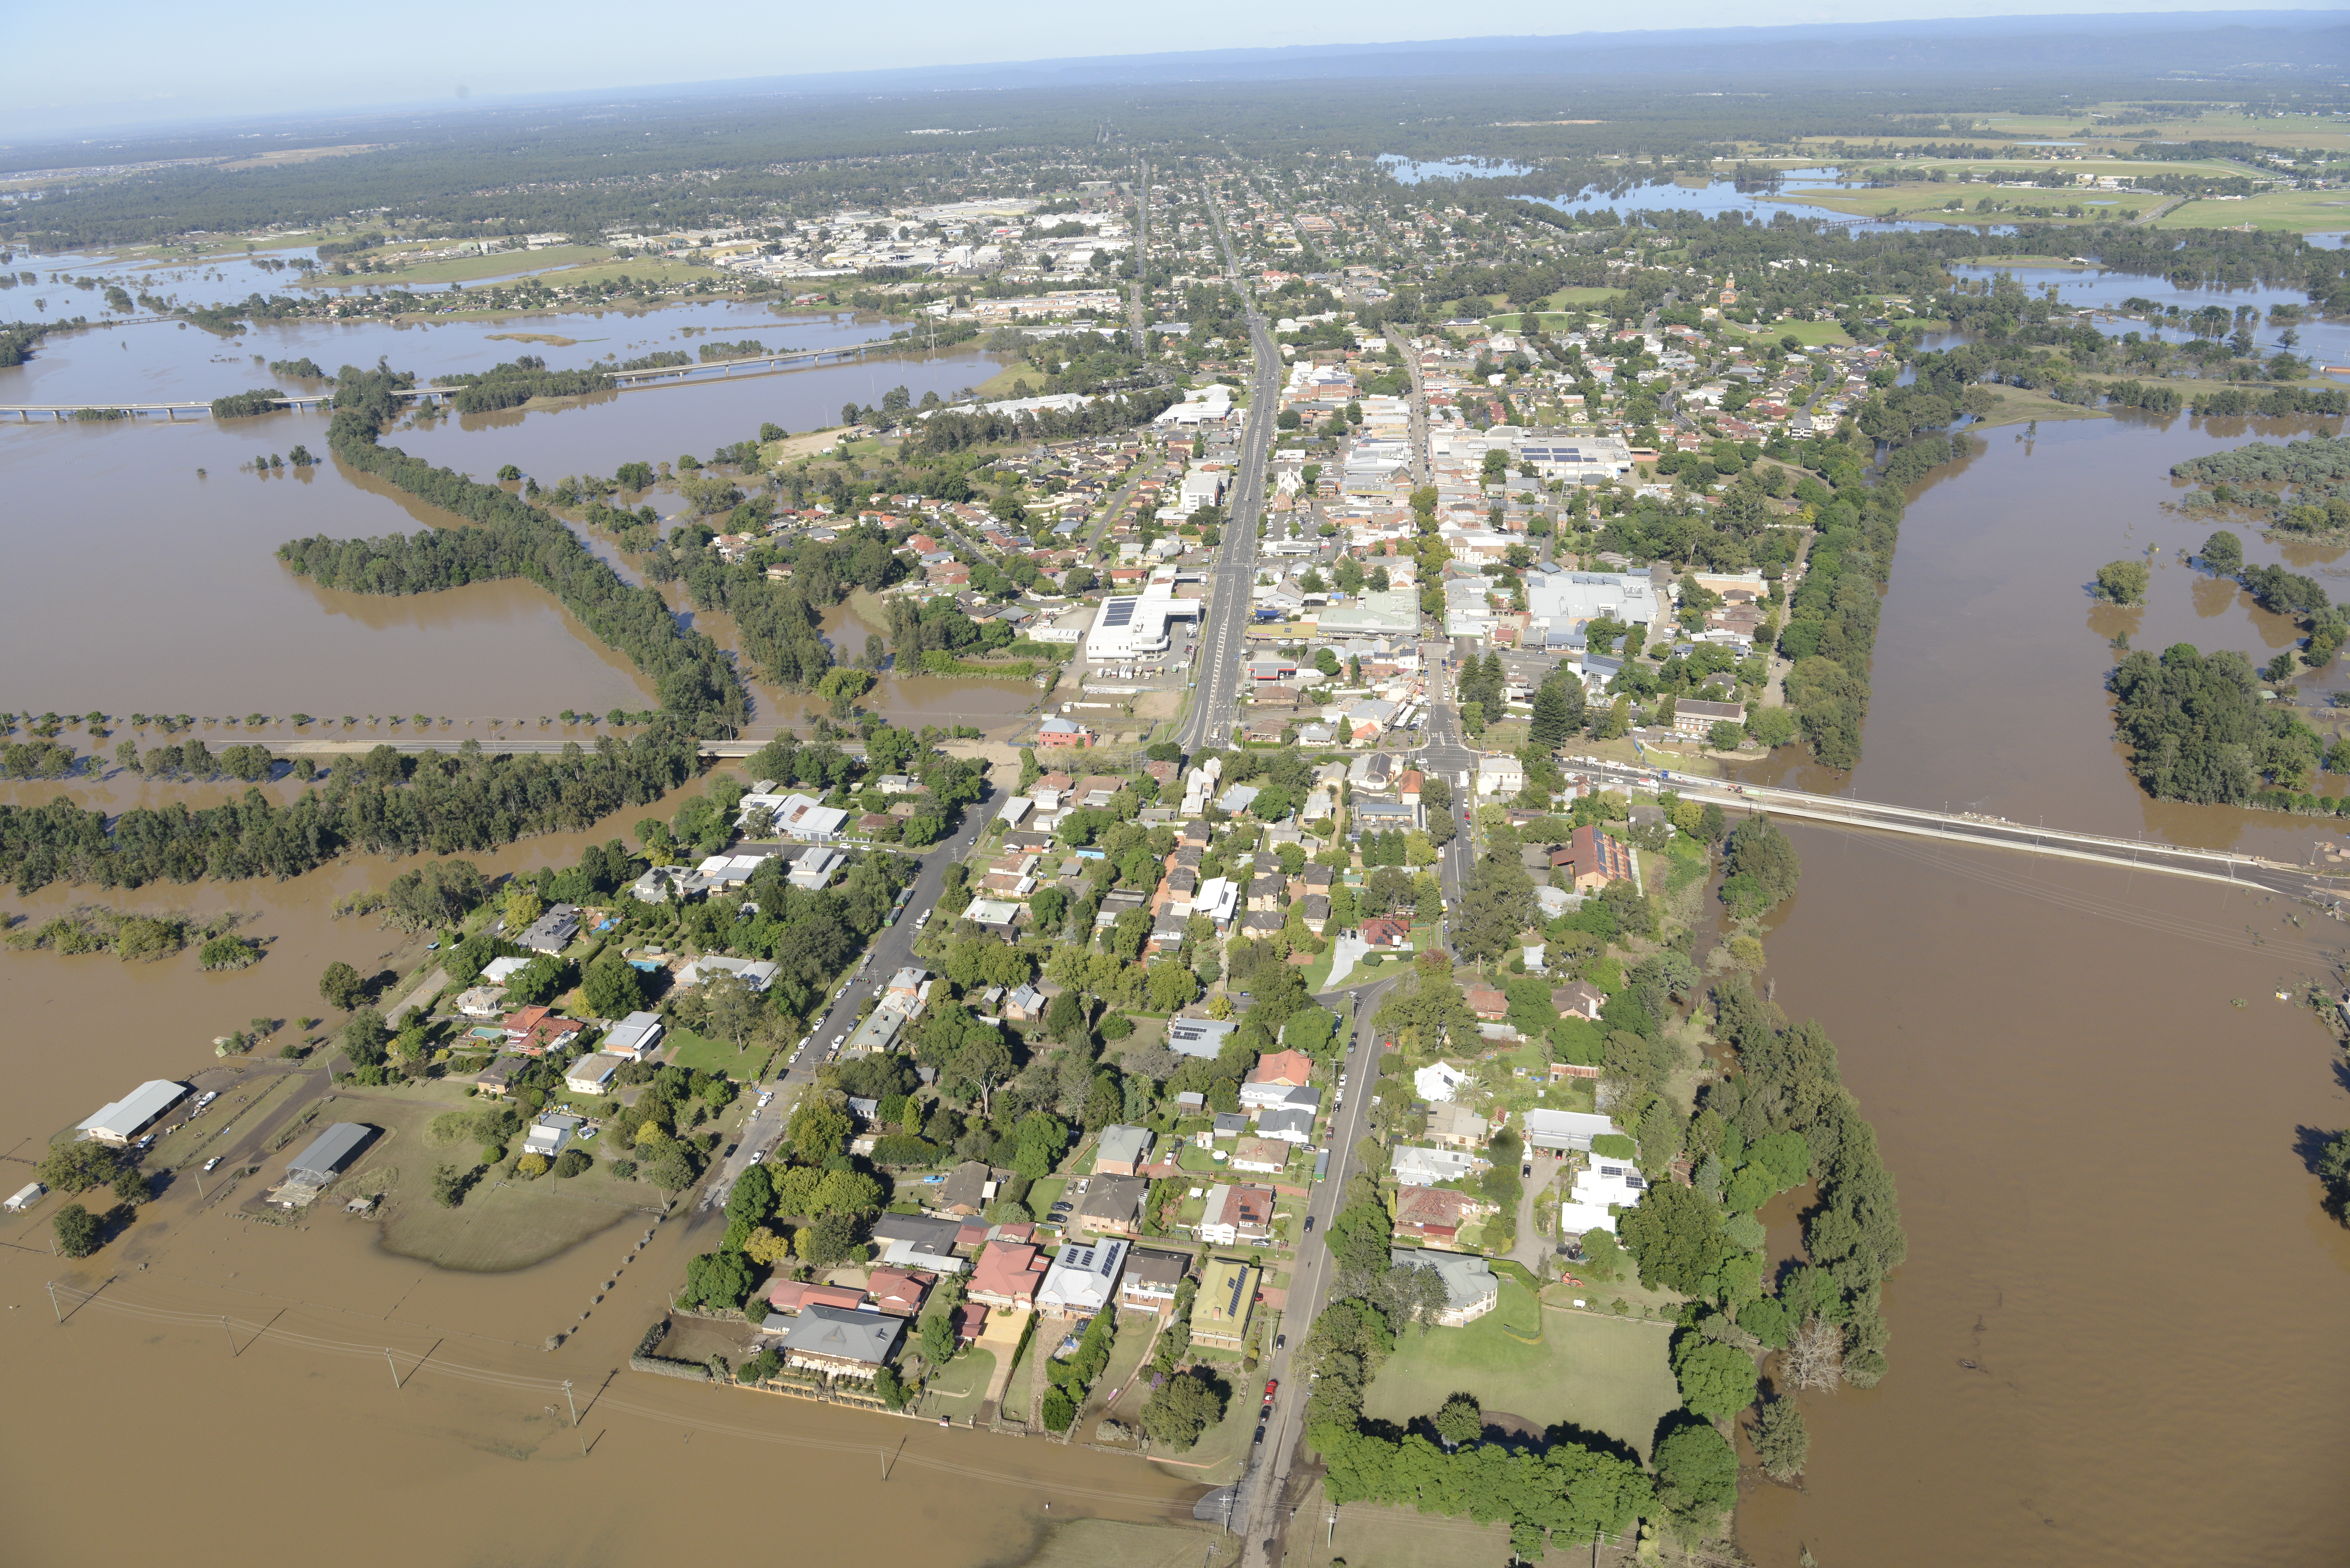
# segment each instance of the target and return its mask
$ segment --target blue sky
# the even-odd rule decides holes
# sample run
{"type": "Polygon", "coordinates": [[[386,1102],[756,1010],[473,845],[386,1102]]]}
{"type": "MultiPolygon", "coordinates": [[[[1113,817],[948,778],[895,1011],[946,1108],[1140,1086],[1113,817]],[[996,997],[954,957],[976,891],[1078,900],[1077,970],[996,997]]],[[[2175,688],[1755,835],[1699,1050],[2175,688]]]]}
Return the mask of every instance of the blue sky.
{"type": "Polygon", "coordinates": [[[1394,41],[1503,33],[1565,33],[1636,24],[1644,28],[1867,22],[1924,17],[2218,9],[2210,0],[2068,0],[2037,7],[2005,0],[1831,0],[1811,5],[1731,4],[1726,0],[1655,0],[1636,11],[1491,14],[1382,0],[1278,9],[1220,0],[1171,8],[1031,0],[992,5],[912,0],[885,6],[797,7],[716,0],[674,8],[582,0],[557,7],[418,0],[390,6],[293,8],[128,0],[90,15],[68,5],[12,5],[4,35],[18,65],[0,109],[0,139],[45,140],[101,127],[452,101],[462,91],[486,97],[841,70],[1238,47],[1394,41]]]}

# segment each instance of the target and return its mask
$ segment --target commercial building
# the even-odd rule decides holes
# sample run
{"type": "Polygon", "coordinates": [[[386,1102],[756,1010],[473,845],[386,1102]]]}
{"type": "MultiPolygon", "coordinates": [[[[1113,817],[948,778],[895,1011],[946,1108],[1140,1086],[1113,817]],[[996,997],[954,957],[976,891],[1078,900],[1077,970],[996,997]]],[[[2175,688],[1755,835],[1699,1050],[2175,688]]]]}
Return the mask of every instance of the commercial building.
{"type": "Polygon", "coordinates": [[[1164,653],[1170,648],[1169,623],[1179,619],[1198,622],[1203,601],[1175,597],[1175,574],[1170,569],[1155,575],[1138,595],[1112,597],[1105,600],[1086,641],[1086,657],[1096,663],[1128,661],[1164,653]]]}

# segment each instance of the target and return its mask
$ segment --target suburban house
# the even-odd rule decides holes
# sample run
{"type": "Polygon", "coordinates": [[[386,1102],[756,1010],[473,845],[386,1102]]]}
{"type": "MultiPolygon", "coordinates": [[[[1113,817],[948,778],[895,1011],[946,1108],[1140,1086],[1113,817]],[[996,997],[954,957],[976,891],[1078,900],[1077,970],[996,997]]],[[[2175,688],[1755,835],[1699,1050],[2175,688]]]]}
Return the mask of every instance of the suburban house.
{"type": "Polygon", "coordinates": [[[968,1291],[970,1299],[993,1307],[1021,1310],[1032,1310],[1049,1264],[1034,1244],[998,1240],[988,1243],[978,1257],[968,1291]]]}
{"type": "Polygon", "coordinates": [[[1574,1016],[1595,1022],[1599,1019],[1601,1011],[1608,999],[1606,994],[1586,981],[1576,981],[1553,990],[1551,998],[1554,1008],[1561,1016],[1574,1016]]]}
{"type": "Polygon", "coordinates": [[[558,954],[577,937],[581,922],[580,912],[575,905],[556,904],[544,913],[520,934],[510,939],[522,947],[541,954],[558,954]]]}
{"type": "Polygon", "coordinates": [[[1470,1011],[1482,1022],[1498,1022],[1506,1016],[1508,1005],[1507,998],[1502,992],[1489,987],[1470,987],[1464,994],[1470,1011]]]}
{"type": "Polygon", "coordinates": [[[1391,1152],[1391,1167],[1399,1183],[1407,1188],[1423,1187],[1471,1176],[1487,1163],[1470,1152],[1455,1148],[1429,1148],[1400,1145],[1391,1152]]]}
{"type": "Polygon", "coordinates": [[[1201,1241],[1213,1245],[1235,1245],[1270,1238],[1274,1202],[1274,1193],[1267,1187],[1219,1184],[1209,1189],[1197,1231],[1201,1241]]]}
{"type": "Polygon", "coordinates": [[[692,987],[720,973],[733,975],[754,992],[764,992],[779,971],[779,965],[771,961],[749,961],[727,956],[707,955],[693,961],[679,972],[676,984],[681,988],[692,987]]]}
{"type": "Polygon", "coordinates": [[[1377,917],[1362,921],[1357,929],[1358,939],[1373,950],[1388,950],[1409,948],[1410,940],[1410,929],[1408,922],[1387,917],[1377,917]]]}
{"type": "Polygon", "coordinates": [[[797,1281],[779,1278],[772,1282],[766,1294],[773,1312],[795,1314],[812,1305],[822,1305],[846,1311],[861,1309],[865,1301],[865,1292],[852,1287],[797,1281]]]}
{"type": "Polygon", "coordinates": [[[904,1333],[905,1320],[888,1314],[810,1304],[795,1317],[785,1320],[782,1346],[787,1365],[832,1376],[871,1379],[889,1359],[904,1333]]]}
{"type": "Polygon", "coordinates": [[[1523,792],[1525,786],[1524,766],[1515,755],[1505,755],[1480,757],[1476,777],[1476,789],[1480,794],[1501,794],[1513,796],[1523,792]]]}
{"type": "Polygon", "coordinates": [[[1191,1262],[1190,1256],[1137,1248],[1128,1255],[1120,1283],[1119,1305],[1126,1309],[1163,1314],[1171,1310],[1180,1282],[1188,1275],[1191,1262]]]}
{"type": "Polygon", "coordinates": [[[1191,1313],[1191,1337],[1194,1342],[1232,1349],[1243,1349],[1259,1282],[1259,1270],[1243,1261],[1218,1259],[1206,1263],[1191,1313]]]}
{"type": "Polygon", "coordinates": [[[1292,1146],[1284,1140],[1260,1137],[1240,1138],[1232,1152],[1230,1164],[1234,1170],[1271,1174],[1277,1174],[1285,1168],[1292,1146]]]}
{"type": "Polygon", "coordinates": [[[601,1096],[608,1090],[613,1075],[630,1058],[600,1052],[585,1055],[566,1071],[566,1087],[577,1094],[601,1096]]]}
{"type": "MultiPolygon", "coordinates": [[[[1284,1087],[1303,1086],[1310,1082],[1313,1062],[1304,1054],[1292,1049],[1264,1054],[1247,1076],[1247,1085],[1276,1085],[1284,1087]]],[[[1245,1085],[1242,1094],[1246,1103],[1245,1085]]]]}
{"type": "Polygon", "coordinates": [[[1471,1075],[1447,1062],[1440,1061],[1414,1072],[1414,1086],[1419,1098],[1432,1103],[1450,1100],[1458,1088],[1471,1082],[1471,1075]]]}
{"type": "Polygon", "coordinates": [[[1286,1106],[1266,1109],[1259,1113],[1255,1123],[1259,1138],[1303,1145],[1312,1140],[1315,1118],[1315,1109],[1309,1106],[1286,1106]]]}
{"type": "Polygon", "coordinates": [[[905,1215],[886,1213],[876,1218],[871,1228],[872,1240],[881,1247],[880,1262],[895,1268],[917,1268],[939,1272],[962,1272],[967,1265],[956,1252],[964,1226],[960,1220],[926,1215],[905,1215]]]}
{"type": "Polygon", "coordinates": [[[1139,1227],[1149,1187],[1149,1179],[1139,1176],[1098,1175],[1091,1179],[1085,1199],[1076,1212],[1077,1228],[1098,1234],[1132,1235],[1139,1227]]]}
{"type": "Polygon", "coordinates": [[[1043,1312],[1069,1316],[1087,1316],[1115,1304],[1119,1277],[1130,1243],[1121,1239],[1086,1242],[1073,1242],[1063,1246],[1050,1265],[1035,1300],[1043,1312]]]}
{"type": "Polygon", "coordinates": [[[1170,1050],[1180,1055],[1213,1061],[1218,1057],[1224,1040],[1238,1031],[1239,1025],[1235,1021],[1178,1017],[1170,1020],[1166,1030],[1166,1044],[1170,1050]]]}
{"type": "Polygon", "coordinates": [[[1153,1142],[1153,1136],[1147,1128],[1114,1124],[1103,1129],[1097,1148],[1093,1170],[1095,1175],[1137,1176],[1140,1166],[1146,1163],[1153,1142]]]}
{"type": "Polygon", "coordinates": [[[967,1159],[947,1173],[947,1179],[939,1186],[939,1208],[942,1212],[958,1216],[975,1214],[995,1200],[995,1183],[1011,1172],[992,1170],[983,1160],[967,1159]]]}
{"type": "Polygon", "coordinates": [[[1498,1303],[1498,1281],[1484,1257],[1425,1249],[1394,1248],[1390,1251],[1391,1267],[1435,1269],[1446,1286],[1446,1305],[1434,1320],[1441,1326],[1462,1327],[1495,1309],[1498,1303]]]}
{"type": "Polygon", "coordinates": [[[867,1288],[876,1305],[881,1312],[909,1318],[918,1314],[933,1281],[927,1275],[889,1267],[879,1267],[869,1272],[867,1288]]]}
{"type": "Polygon", "coordinates": [[[1575,1173],[1568,1199],[1561,1204],[1562,1233],[1577,1234],[1595,1229],[1616,1231],[1616,1221],[1609,1206],[1637,1207],[1648,1184],[1628,1159],[1593,1156],[1586,1168],[1575,1173]]]}
{"type": "Polygon", "coordinates": [[[640,1061],[656,1047],[663,1027],[658,1015],[650,1012],[634,1012],[609,1026],[598,1047],[602,1052],[640,1061]]]}
{"type": "Polygon", "coordinates": [[[1399,1191],[1395,1203],[1394,1233],[1428,1245],[1448,1248],[1455,1246],[1461,1230],[1489,1206],[1478,1203],[1468,1195],[1454,1189],[1431,1187],[1408,1187],[1399,1191]]]}
{"type": "Polygon", "coordinates": [[[542,1055],[547,1051],[564,1048],[577,1039],[583,1026],[576,1021],[557,1015],[546,1005],[532,1005],[502,1018],[499,1026],[507,1036],[508,1047],[534,1058],[542,1055]]]}
{"type": "Polygon", "coordinates": [[[1451,1149],[1472,1149],[1484,1147],[1491,1128],[1485,1118],[1453,1102],[1441,1102],[1433,1106],[1427,1120],[1427,1135],[1440,1146],[1451,1149]]]}
{"type": "Polygon", "coordinates": [[[1589,1151],[1593,1137],[1619,1131],[1606,1115],[1536,1108],[1525,1111],[1520,1118],[1522,1133],[1527,1147],[1557,1151],[1589,1151]]]}
{"type": "Polygon", "coordinates": [[[1592,891],[1604,888],[1611,881],[1635,878],[1636,873],[1629,852],[1617,839],[1587,825],[1575,829],[1563,858],[1554,856],[1554,866],[1567,870],[1576,891],[1592,891]]]}

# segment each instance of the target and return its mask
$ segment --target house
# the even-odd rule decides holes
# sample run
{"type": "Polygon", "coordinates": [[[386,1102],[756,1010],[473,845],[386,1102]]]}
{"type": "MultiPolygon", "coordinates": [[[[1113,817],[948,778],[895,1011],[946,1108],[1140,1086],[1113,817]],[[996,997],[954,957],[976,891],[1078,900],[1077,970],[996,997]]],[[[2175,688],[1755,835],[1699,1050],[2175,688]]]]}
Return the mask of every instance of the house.
{"type": "Polygon", "coordinates": [[[998,1180],[1009,1172],[996,1172],[983,1161],[965,1161],[951,1171],[941,1185],[940,1208],[942,1212],[960,1217],[978,1214],[993,1199],[998,1180]]]}
{"type": "Polygon", "coordinates": [[[1594,1137],[1618,1132],[1608,1116],[1538,1108],[1525,1111],[1521,1117],[1522,1135],[1527,1146],[1556,1151],[1589,1151],[1594,1137]]]}
{"type": "Polygon", "coordinates": [[[965,1267],[965,1260],[956,1255],[963,1226],[959,1220],[929,1215],[885,1213],[876,1218],[871,1228],[872,1240],[881,1248],[879,1261],[889,1267],[960,1273],[965,1267]]]}
{"type": "MultiPolygon", "coordinates": [[[[1264,1054],[1248,1075],[1247,1085],[1278,1085],[1284,1088],[1303,1086],[1310,1082],[1313,1067],[1312,1060],[1301,1052],[1291,1049],[1264,1054]]],[[[1248,1103],[1244,1087],[1243,1095],[1243,1103],[1248,1103]]]]}
{"type": "Polygon", "coordinates": [[[1166,1033],[1166,1044],[1170,1050],[1180,1055],[1208,1060],[1217,1059],[1225,1039],[1237,1032],[1239,1025],[1235,1021],[1178,1017],[1170,1020],[1166,1033]]]}
{"type": "Polygon", "coordinates": [[[1465,992],[1466,1003],[1471,1012],[1482,1021],[1495,1022],[1506,1016],[1508,1006],[1507,997],[1501,992],[1488,987],[1471,987],[1465,992]]]}
{"type": "Polygon", "coordinates": [[[976,1262],[968,1292],[970,1299],[993,1307],[1027,1311],[1036,1305],[1036,1295],[1050,1265],[1035,1244],[1000,1240],[988,1242],[976,1262]]]}
{"type": "Polygon", "coordinates": [[[1471,1082],[1470,1075],[1448,1062],[1440,1061],[1414,1072],[1414,1086],[1419,1098],[1432,1103],[1451,1100],[1458,1088],[1471,1082]]]}
{"type": "Polygon", "coordinates": [[[576,1040],[583,1028],[577,1022],[554,1014],[551,1008],[541,1004],[524,1008],[502,1020],[500,1025],[511,1048],[531,1057],[542,1056],[546,1051],[561,1049],[576,1040]]]}
{"type": "Polygon", "coordinates": [[[1083,1202],[1076,1212],[1076,1228],[1098,1234],[1132,1235],[1138,1229],[1149,1189],[1149,1179],[1128,1175],[1104,1175],[1091,1178],[1083,1202]]]}
{"type": "Polygon", "coordinates": [[[1616,1219],[1610,1207],[1637,1208],[1648,1184],[1628,1159],[1595,1156],[1590,1157],[1586,1168],[1575,1173],[1567,1199],[1561,1206],[1562,1234],[1577,1234],[1595,1229],[1616,1232],[1616,1219]]]}
{"type": "Polygon", "coordinates": [[[1213,1245],[1235,1245],[1270,1238],[1274,1196],[1268,1187],[1218,1184],[1210,1189],[1196,1232],[1202,1242],[1213,1245]]]}
{"type": "Polygon", "coordinates": [[[931,1277],[893,1267],[880,1267],[871,1270],[866,1288],[881,1312],[909,1318],[918,1315],[931,1282],[931,1277]]]}
{"type": "Polygon", "coordinates": [[[1047,999],[1032,985],[1024,982],[1007,993],[1003,1003],[1003,1017],[1014,1022],[1028,1022],[1042,1018],[1047,1006],[1047,999]]]}
{"type": "Polygon", "coordinates": [[[1398,1193],[1395,1203],[1393,1233],[1430,1245],[1450,1248],[1457,1243],[1460,1231],[1489,1206],[1478,1204],[1462,1191],[1435,1187],[1407,1187],[1398,1193]]]}
{"type": "Polygon", "coordinates": [[[617,1054],[598,1052],[582,1057],[566,1071],[565,1084],[567,1089],[576,1094],[599,1096],[608,1092],[612,1077],[621,1065],[632,1059],[617,1054]]]}
{"type": "Polygon", "coordinates": [[[989,898],[974,898],[965,909],[962,918],[979,929],[1008,935],[1017,924],[1023,913],[1023,906],[1008,900],[989,898]]]}
{"type": "Polygon", "coordinates": [[[582,1123],[584,1118],[562,1114],[546,1114],[527,1129],[525,1139],[525,1154],[536,1154],[551,1160],[560,1154],[582,1123]]]}
{"type": "Polygon", "coordinates": [[[1377,917],[1362,921],[1357,929],[1357,938],[1375,950],[1392,950],[1409,948],[1410,941],[1410,929],[1408,922],[1387,917],[1377,917]]]}
{"type": "Polygon", "coordinates": [[[581,924],[580,910],[571,904],[556,904],[544,913],[520,934],[512,938],[518,945],[542,954],[559,954],[576,938],[581,924]]]}
{"type": "Polygon", "coordinates": [[[1488,1138],[1491,1126],[1486,1119],[1455,1102],[1438,1103],[1431,1110],[1427,1122],[1427,1134],[1441,1147],[1457,1149],[1482,1148],[1488,1138]]]}
{"type": "Polygon", "coordinates": [[[764,992],[779,971],[779,965],[773,961],[752,961],[719,955],[706,955],[688,964],[678,975],[677,983],[680,988],[690,988],[719,974],[733,975],[755,992],[764,992]]]}
{"type": "Polygon", "coordinates": [[[1431,1148],[1400,1145],[1391,1152],[1391,1167],[1399,1183],[1406,1187],[1420,1187],[1471,1176],[1489,1163],[1470,1151],[1451,1147],[1431,1148]]]}
{"type": "Polygon", "coordinates": [[[781,1346],[789,1366],[830,1376],[872,1379],[893,1355],[906,1328],[903,1319],[885,1314],[847,1310],[830,1306],[810,1305],[785,1324],[781,1346]]]}
{"type": "Polygon", "coordinates": [[[827,1306],[844,1311],[860,1310],[865,1303],[866,1293],[858,1288],[776,1278],[770,1286],[766,1297],[774,1312],[795,1314],[810,1306],[827,1306]]]}
{"type": "Polygon", "coordinates": [[[76,1129],[93,1141],[117,1147],[128,1145],[190,1094],[187,1085],[171,1081],[148,1081],[120,1100],[106,1105],[78,1124],[76,1129]]]}
{"type": "Polygon", "coordinates": [[[1052,1262],[1035,1298],[1038,1308],[1045,1313],[1071,1316],[1089,1316],[1116,1303],[1118,1283],[1130,1243],[1120,1239],[1066,1244],[1052,1262]]]}
{"type": "Polygon", "coordinates": [[[1214,1115],[1211,1125],[1211,1135],[1213,1138],[1235,1137],[1245,1135],[1250,1119],[1242,1114],[1219,1112],[1214,1115]]]}
{"type": "Polygon", "coordinates": [[[1191,1339],[1196,1343],[1231,1349],[1243,1349],[1259,1284],[1259,1270],[1238,1260],[1216,1259],[1206,1263],[1191,1313],[1191,1339]]]}
{"type": "Polygon", "coordinates": [[[598,1047],[600,1051],[633,1061],[644,1059],[656,1046],[663,1027],[658,1015],[650,1012],[634,1012],[609,1026],[598,1047]]]}
{"type": "MultiPolygon", "coordinates": [[[[1265,1109],[1259,1114],[1255,1121],[1259,1137],[1301,1145],[1311,1142],[1316,1113],[1312,1106],[1293,1105],[1265,1109]]],[[[1295,1093],[1312,1093],[1309,1089],[1295,1093]]]]}
{"type": "Polygon", "coordinates": [[[1136,1176],[1139,1166],[1147,1162],[1153,1140],[1152,1135],[1147,1128],[1114,1124],[1103,1129],[1097,1148],[1093,1170],[1096,1175],[1136,1176]]]}
{"type": "Polygon", "coordinates": [[[1526,787],[1523,765],[1514,755],[1482,756],[1477,768],[1476,789],[1480,794],[1499,794],[1515,796],[1526,787]]]}
{"type": "Polygon", "coordinates": [[[1637,871],[1628,851],[1617,839],[1587,825],[1575,829],[1564,857],[1554,857],[1554,865],[1566,870],[1576,891],[1595,891],[1617,879],[1637,879],[1637,871]]]}
{"type": "Polygon", "coordinates": [[[502,1098],[510,1089],[514,1075],[528,1065],[528,1059],[519,1054],[506,1054],[496,1056],[489,1065],[475,1076],[476,1088],[483,1094],[502,1098]]]}
{"type": "Polygon", "coordinates": [[[1492,1311],[1498,1304],[1498,1280],[1483,1257],[1424,1249],[1393,1248],[1390,1252],[1391,1267],[1434,1269],[1442,1280],[1446,1290],[1445,1305],[1433,1320],[1441,1326],[1461,1327],[1492,1311]]]}
{"type": "Polygon", "coordinates": [[[1598,1020],[1607,999],[1606,994],[1586,981],[1576,981],[1553,990],[1551,997],[1553,1008],[1562,1016],[1574,1016],[1595,1022],[1598,1020]]]}
{"type": "Polygon", "coordinates": [[[1285,1168],[1292,1147],[1290,1143],[1275,1138],[1259,1137],[1238,1138],[1231,1156],[1231,1167],[1235,1170],[1266,1174],[1278,1174],[1285,1168]]]}
{"type": "Polygon", "coordinates": [[[1128,1254],[1120,1282],[1119,1304],[1124,1309],[1163,1314],[1171,1310],[1179,1285],[1189,1272],[1191,1262],[1190,1256],[1137,1248],[1128,1254]]]}

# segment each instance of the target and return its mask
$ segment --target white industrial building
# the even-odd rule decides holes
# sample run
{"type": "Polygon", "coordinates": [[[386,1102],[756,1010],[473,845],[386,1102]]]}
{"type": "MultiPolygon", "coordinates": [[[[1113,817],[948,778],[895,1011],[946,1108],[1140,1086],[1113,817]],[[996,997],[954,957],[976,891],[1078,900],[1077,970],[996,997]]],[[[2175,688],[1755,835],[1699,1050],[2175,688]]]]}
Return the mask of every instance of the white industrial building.
{"type": "Polygon", "coordinates": [[[1112,663],[1162,654],[1171,646],[1168,625],[1174,620],[1199,621],[1203,605],[1200,600],[1176,598],[1174,573],[1169,572],[1151,577],[1139,595],[1110,597],[1103,603],[1086,642],[1086,658],[1097,663],[1112,663]]]}

